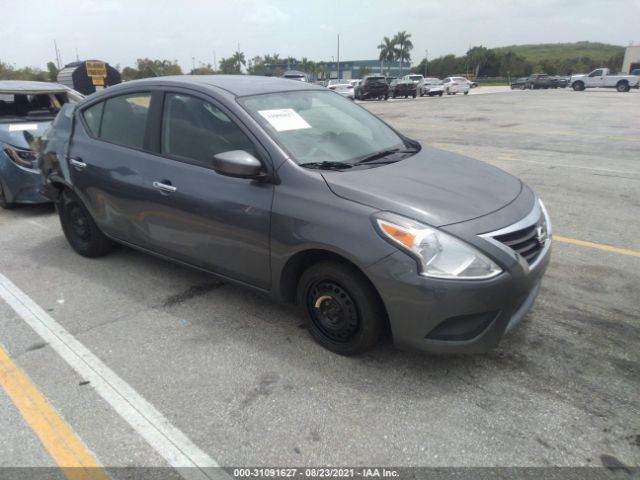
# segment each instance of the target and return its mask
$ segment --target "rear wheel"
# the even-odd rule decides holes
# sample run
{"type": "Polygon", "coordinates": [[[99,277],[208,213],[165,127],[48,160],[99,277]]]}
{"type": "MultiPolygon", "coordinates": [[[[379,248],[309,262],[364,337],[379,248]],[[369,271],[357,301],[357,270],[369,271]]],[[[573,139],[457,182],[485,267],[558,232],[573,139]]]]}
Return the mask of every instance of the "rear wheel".
{"type": "Polygon", "coordinates": [[[441,97],[442,97],[444,92],[440,92],[439,95],[441,97]]]}
{"type": "Polygon", "coordinates": [[[616,86],[616,90],[619,92],[628,92],[630,89],[628,82],[627,82],[623,80],[621,81],[619,81],[616,86]]]}
{"type": "Polygon", "coordinates": [[[12,202],[9,202],[6,196],[4,188],[1,179],[0,182],[0,207],[6,209],[10,209],[14,207],[16,205],[12,202]]]}
{"type": "Polygon", "coordinates": [[[468,95],[469,93],[469,91],[465,91],[464,94],[464,95],[468,95]]]}
{"type": "Polygon", "coordinates": [[[110,252],[114,248],[115,244],[100,231],[86,208],[74,194],[65,190],[62,194],[57,206],[61,224],[64,234],[72,248],[79,254],[86,257],[97,257],[102,256],[110,252]]]}
{"type": "Polygon", "coordinates": [[[315,340],[329,350],[344,355],[355,355],[373,348],[379,340],[386,320],[385,311],[376,293],[363,276],[355,268],[328,261],[318,263],[312,266],[302,275],[298,294],[299,302],[306,309],[308,329],[315,340]]]}

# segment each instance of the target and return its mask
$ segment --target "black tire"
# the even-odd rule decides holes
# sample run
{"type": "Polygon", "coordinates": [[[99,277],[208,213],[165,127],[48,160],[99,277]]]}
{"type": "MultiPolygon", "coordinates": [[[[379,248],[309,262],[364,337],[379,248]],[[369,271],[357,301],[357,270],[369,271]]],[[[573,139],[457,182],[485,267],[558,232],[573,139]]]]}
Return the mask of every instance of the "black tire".
{"type": "Polygon", "coordinates": [[[342,355],[356,355],[371,349],[378,343],[386,321],[386,313],[377,294],[359,271],[352,267],[330,261],[324,261],[313,265],[304,272],[299,282],[298,303],[305,308],[307,315],[306,321],[307,327],[313,338],[321,345],[329,350],[342,355]]]}
{"type": "Polygon", "coordinates": [[[622,80],[618,82],[616,86],[616,90],[619,92],[628,92],[630,89],[630,87],[627,81],[623,80],[622,80]]]}
{"type": "Polygon", "coordinates": [[[61,196],[59,201],[57,207],[62,228],[66,238],[73,249],[80,255],[91,258],[98,257],[105,255],[114,249],[115,243],[104,235],[98,228],[87,209],[77,197],[69,191],[64,191],[61,196]]]}
{"type": "Polygon", "coordinates": [[[413,96],[414,100],[416,98],[416,94],[414,94],[413,96]]]}
{"type": "Polygon", "coordinates": [[[469,93],[469,91],[465,91],[464,94],[464,95],[468,95],[469,93]]]}
{"type": "Polygon", "coordinates": [[[442,97],[444,92],[440,92],[439,95],[441,97],[442,97]]]}
{"type": "Polygon", "coordinates": [[[9,202],[5,196],[4,189],[1,179],[0,181],[0,207],[4,209],[10,209],[14,208],[15,204],[13,202],[9,202]]]}
{"type": "Polygon", "coordinates": [[[583,82],[579,81],[576,81],[572,86],[573,90],[576,91],[583,91],[585,90],[585,86],[583,82]]]}
{"type": "Polygon", "coordinates": [[[384,99],[386,102],[389,98],[389,96],[387,95],[385,95],[384,99]]]}

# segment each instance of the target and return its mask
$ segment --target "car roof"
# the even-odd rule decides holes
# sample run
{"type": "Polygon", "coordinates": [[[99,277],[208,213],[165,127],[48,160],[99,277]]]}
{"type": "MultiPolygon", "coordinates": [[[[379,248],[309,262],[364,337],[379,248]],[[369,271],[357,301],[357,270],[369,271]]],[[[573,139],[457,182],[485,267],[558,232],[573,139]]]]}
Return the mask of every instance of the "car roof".
{"type": "Polygon", "coordinates": [[[20,94],[37,93],[62,92],[67,92],[69,89],[63,85],[56,83],[34,81],[16,80],[0,80],[0,93],[5,94],[16,93],[20,94]]]}
{"type": "Polygon", "coordinates": [[[245,75],[179,75],[173,76],[155,77],[127,82],[111,87],[107,91],[111,92],[134,85],[177,86],[193,86],[216,87],[224,90],[236,96],[242,96],[300,90],[319,90],[324,88],[311,83],[276,77],[245,75]]]}

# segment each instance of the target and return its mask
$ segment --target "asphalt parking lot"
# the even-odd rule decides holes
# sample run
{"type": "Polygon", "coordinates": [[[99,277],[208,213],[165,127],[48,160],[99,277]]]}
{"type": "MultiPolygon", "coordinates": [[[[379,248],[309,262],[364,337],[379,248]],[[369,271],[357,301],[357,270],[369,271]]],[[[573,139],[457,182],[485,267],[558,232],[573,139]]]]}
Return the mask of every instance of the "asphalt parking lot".
{"type": "MultiPolygon", "coordinates": [[[[511,91],[481,86],[469,95],[363,102],[363,106],[412,138],[491,163],[523,179],[545,200],[557,236],[550,266],[536,305],[520,327],[504,339],[499,349],[482,356],[441,358],[400,351],[387,344],[364,356],[346,359],[322,349],[304,330],[299,312],[198,273],[125,248],[93,261],[76,255],[66,243],[52,207],[25,207],[0,212],[0,273],[34,303],[21,314],[0,298],[0,345],[100,464],[110,466],[168,466],[167,453],[153,448],[154,430],[179,429],[194,448],[185,454],[226,465],[550,466],[640,466],[640,132],[640,91],[511,91]],[[130,403],[150,420],[151,427],[135,427],[103,396],[93,381],[82,376],[23,319],[38,306],[54,322],[51,332],[67,331],[64,342],[78,341],[90,352],[73,361],[91,363],[95,357],[112,372],[123,384],[110,383],[128,401],[137,395],[149,404],[130,403]]],[[[46,466],[53,463],[4,391],[0,387],[0,465],[46,466]]]]}

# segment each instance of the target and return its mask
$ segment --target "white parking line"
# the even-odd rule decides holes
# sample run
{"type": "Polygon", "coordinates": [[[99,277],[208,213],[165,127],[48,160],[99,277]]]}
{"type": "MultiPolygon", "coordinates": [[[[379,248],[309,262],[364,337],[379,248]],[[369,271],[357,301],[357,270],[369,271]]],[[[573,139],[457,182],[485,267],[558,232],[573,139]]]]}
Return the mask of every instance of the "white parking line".
{"type": "Polygon", "coordinates": [[[213,468],[218,467],[218,463],[198,447],[147,401],[89,350],[66,330],[5,276],[0,273],[0,297],[61,357],[85,380],[88,380],[102,398],[162,457],[186,480],[225,479],[231,478],[224,472],[213,468]]]}

